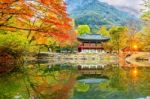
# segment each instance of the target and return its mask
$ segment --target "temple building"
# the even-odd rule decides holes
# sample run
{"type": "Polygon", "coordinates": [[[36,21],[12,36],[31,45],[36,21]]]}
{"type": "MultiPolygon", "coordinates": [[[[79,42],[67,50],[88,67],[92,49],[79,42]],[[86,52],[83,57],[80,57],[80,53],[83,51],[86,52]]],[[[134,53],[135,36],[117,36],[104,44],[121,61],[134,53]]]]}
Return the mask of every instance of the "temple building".
{"type": "Polygon", "coordinates": [[[83,35],[77,37],[77,38],[80,43],[81,41],[81,43],[78,47],[78,52],[85,53],[97,53],[105,51],[104,50],[103,44],[101,43],[106,42],[110,40],[110,38],[102,36],[103,35],[97,34],[85,34],[83,35]]]}

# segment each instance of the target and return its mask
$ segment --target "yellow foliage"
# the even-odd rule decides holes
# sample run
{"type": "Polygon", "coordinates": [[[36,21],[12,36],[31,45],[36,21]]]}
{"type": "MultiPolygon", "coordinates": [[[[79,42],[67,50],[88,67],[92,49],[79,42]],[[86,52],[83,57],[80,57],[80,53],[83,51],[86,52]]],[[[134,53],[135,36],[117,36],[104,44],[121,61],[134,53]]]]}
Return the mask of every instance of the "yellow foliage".
{"type": "Polygon", "coordinates": [[[35,39],[37,44],[46,44],[47,46],[48,42],[48,37],[45,37],[45,35],[41,33],[38,33],[34,34],[34,39],[35,39]]]}

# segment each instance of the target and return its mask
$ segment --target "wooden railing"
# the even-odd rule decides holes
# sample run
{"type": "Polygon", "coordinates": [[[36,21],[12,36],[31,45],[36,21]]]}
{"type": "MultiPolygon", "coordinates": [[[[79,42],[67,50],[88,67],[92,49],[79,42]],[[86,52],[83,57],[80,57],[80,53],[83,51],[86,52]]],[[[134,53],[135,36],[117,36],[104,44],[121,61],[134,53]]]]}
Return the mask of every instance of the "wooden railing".
{"type": "Polygon", "coordinates": [[[85,45],[81,45],[77,48],[90,48],[99,49],[103,49],[103,46],[95,46],[85,45]]]}

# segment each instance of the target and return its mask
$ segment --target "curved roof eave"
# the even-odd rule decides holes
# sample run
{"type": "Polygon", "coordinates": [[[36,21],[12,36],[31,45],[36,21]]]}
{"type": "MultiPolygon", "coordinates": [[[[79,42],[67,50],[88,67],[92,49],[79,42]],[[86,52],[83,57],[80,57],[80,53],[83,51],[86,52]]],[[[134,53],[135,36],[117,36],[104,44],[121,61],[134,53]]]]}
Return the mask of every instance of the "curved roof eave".
{"type": "Polygon", "coordinates": [[[110,38],[102,36],[103,35],[97,34],[87,34],[83,35],[76,38],[80,41],[88,41],[86,42],[90,41],[94,41],[93,42],[95,41],[96,42],[104,42],[110,40],[110,38]]]}

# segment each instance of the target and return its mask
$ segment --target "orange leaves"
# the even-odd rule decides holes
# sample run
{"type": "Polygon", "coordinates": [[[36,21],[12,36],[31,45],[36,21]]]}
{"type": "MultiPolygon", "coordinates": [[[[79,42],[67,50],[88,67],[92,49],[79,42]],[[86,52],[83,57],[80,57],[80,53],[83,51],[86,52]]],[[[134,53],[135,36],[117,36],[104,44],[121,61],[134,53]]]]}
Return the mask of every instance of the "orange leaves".
{"type": "MultiPolygon", "coordinates": [[[[29,17],[32,17],[34,13],[33,12],[26,3],[22,1],[24,0],[1,0],[0,2],[3,2],[1,3],[0,4],[0,9],[1,7],[0,11],[1,17],[0,15],[0,20],[3,20],[3,24],[2,22],[0,25],[3,25],[3,28],[6,24],[10,26],[9,21],[13,18],[17,18],[21,17],[19,18],[29,19],[29,17]]],[[[15,21],[13,21],[12,23],[11,21],[11,25],[13,23],[13,26],[15,23],[16,28],[18,23],[15,21]]],[[[22,21],[18,22],[21,23],[21,22],[22,21]]]]}
{"type": "Polygon", "coordinates": [[[0,3],[4,4],[5,3],[10,3],[14,1],[12,0],[0,0],[0,3]]]}
{"type": "Polygon", "coordinates": [[[49,5],[54,1],[52,0],[39,0],[41,3],[48,6],[49,5]]]}
{"type": "Polygon", "coordinates": [[[41,19],[48,24],[49,24],[54,27],[52,28],[51,29],[47,31],[47,34],[51,36],[57,40],[57,41],[62,42],[64,43],[69,41],[69,42],[73,40],[71,39],[76,40],[73,38],[76,38],[71,36],[76,36],[71,34],[75,34],[73,32],[72,24],[71,26],[72,22],[71,24],[72,20],[68,17],[68,14],[66,12],[66,4],[62,1],[64,0],[40,0],[40,1],[43,5],[47,5],[48,12],[46,12],[47,18],[46,16],[43,18],[41,19]]]}
{"type": "Polygon", "coordinates": [[[47,37],[46,38],[44,34],[40,33],[36,33],[34,36],[34,38],[37,43],[37,44],[41,45],[42,44],[46,44],[47,46],[48,42],[48,38],[47,37]]]}
{"type": "Polygon", "coordinates": [[[66,5],[63,0],[36,0],[32,1],[20,0],[0,0],[0,29],[7,30],[15,30],[13,29],[22,30],[33,31],[37,33],[36,37],[34,34],[34,37],[38,44],[47,44],[47,37],[53,37],[59,41],[61,42],[63,41],[67,41],[73,39],[75,35],[71,35],[75,32],[73,32],[72,24],[72,20],[71,20],[66,12],[66,5]],[[12,18],[16,20],[14,21],[9,21],[13,19],[12,18]],[[36,20],[36,23],[35,21],[33,20],[36,20]]]}

